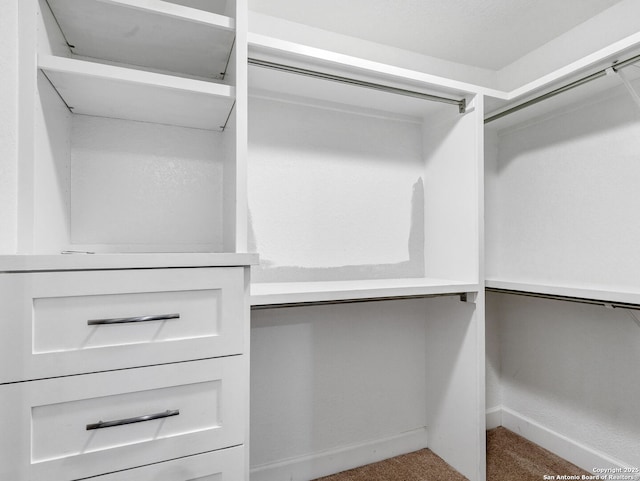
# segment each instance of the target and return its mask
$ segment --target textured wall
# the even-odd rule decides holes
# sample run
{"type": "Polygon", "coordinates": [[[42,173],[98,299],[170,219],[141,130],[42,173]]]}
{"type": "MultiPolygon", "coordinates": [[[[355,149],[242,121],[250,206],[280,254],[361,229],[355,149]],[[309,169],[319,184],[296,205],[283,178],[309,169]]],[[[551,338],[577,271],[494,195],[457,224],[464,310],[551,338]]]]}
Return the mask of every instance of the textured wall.
{"type": "Polygon", "coordinates": [[[71,152],[72,175],[71,180],[71,231],[73,243],[86,244],[100,243],[113,244],[153,244],[158,242],[175,245],[206,244],[214,251],[222,251],[222,191],[223,163],[220,133],[140,122],[132,122],[86,116],[76,116],[73,121],[71,152]]]}
{"type": "Polygon", "coordinates": [[[637,411],[637,401],[640,397],[640,374],[637,368],[640,363],[640,328],[623,309],[614,309],[557,301],[501,295],[499,314],[503,405],[566,437],[634,466],[640,466],[640,453],[637,448],[640,437],[640,418],[637,411]]]}
{"type": "Polygon", "coordinates": [[[317,107],[252,97],[250,101],[249,193],[251,247],[261,255],[261,269],[254,269],[254,281],[318,280],[390,277],[419,277],[424,275],[424,193],[422,181],[424,170],[420,124],[317,107]]]}
{"type": "Polygon", "coordinates": [[[4,0],[1,5],[0,26],[0,87],[0,253],[14,253],[16,246],[17,172],[17,11],[18,0],[4,0]]]}
{"type": "Polygon", "coordinates": [[[640,251],[637,247],[640,239],[640,223],[634,221],[640,208],[637,180],[640,176],[640,111],[623,88],[615,88],[596,102],[574,110],[567,109],[561,114],[530,126],[499,135],[498,160],[494,173],[497,193],[487,195],[487,210],[496,209],[487,225],[487,277],[545,283],[565,283],[576,286],[599,286],[603,288],[636,290],[640,288],[640,251]]]}
{"type": "Polygon", "coordinates": [[[251,407],[251,465],[256,466],[385,437],[424,427],[427,421],[426,394],[427,387],[426,366],[428,300],[411,300],[263,310],[252,312],[251,407]]]}

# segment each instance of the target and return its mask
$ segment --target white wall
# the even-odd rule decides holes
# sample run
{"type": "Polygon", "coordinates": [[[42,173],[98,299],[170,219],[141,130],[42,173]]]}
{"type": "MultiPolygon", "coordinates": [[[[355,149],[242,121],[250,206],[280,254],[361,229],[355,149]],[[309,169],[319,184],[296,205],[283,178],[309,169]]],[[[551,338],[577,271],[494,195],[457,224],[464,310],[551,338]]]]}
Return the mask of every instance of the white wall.
{"type": "Polygon", "coordinates": [[[427,395],[426,364],[428,300],[410,300],[262,310],[252,312],[251,405],[251,463],[253,468],[368,442],[425,427],[427,418],[426,399],[427,395]]]}
{"type": "Polygon", "coordinates": [[[18,22],[17,13],[18,0],[8,0],[2,2],[2,13],[0,17],[0,86],[0,145],[0,253],[11,253],[15,252],[17,240],[17,113],[17,38],[17,26],[18,22]]]}
{"type": "Polygon", "coordinates": [[[457,296],[430,299],[397,300],[335,305],[280,308],[252,311],[251,406],[251,462],[254,481],[281,480],[303,481],[428,446],[471,479],[478,479],[484,468],[478,448],[478,436],[484,437],[478,391],[482,388],[475,375],[485,365],[478,360],[482,326],[473,303],[460,302],[457,296]]]}
{"type": "Polygon", "coordinates": [[[253,281],[329,280],[355,278],[420,277],[424,275],[424,167],[421,128],[420,123],[342,111],[328,107],[312,106],[251,96],[249,122],[250,134],[248,179],[251,249],[260,253],[261,267],[253,270],[253,281]]]}
{"type": "Polygon", "coordinates": [[[170,245],[175,250],[197,249],[199,245],[213,252],[222,251],[222,184],[224,159],[220,158],[222,134],[203,130],[139,122],[75,115],[72,122],[71,143],[71,239],[74,244],[156,245],[161,244],[170,245]]]}
{"type": "Polygon", "coordinates": [[[640,251],[637,247],[640,236],[640,222],[636,222],[640,208],[637,180],[640,176],[640,111],[626,91],[619,87],[594,102],[531,124],[499,134],[497,159],[488,175],[495,191],[487,194],[488,223],[487,228],[487,278],[568,285],[578,287],[596,286],[604,289],[635,290],[640,289],[640,251]]]}
{"type": "MultiPolygon", "coordinates": [[[[637,367],[640,363],[640,328],[625,310],[508,295],[494,295],[490,301],[499,305],[499,312],[492,322],[499,328],[501,364],[502,405],[560,435],[631,466],[640,466],[640,452],[637,447],[640,436],[640,419],[637,401],[640,397],[640,376],[637,367]]],[[[601,466],[582,466],[588,469],[601,466]]]]}
{"type": "MultiPolygon", "coordinates": [[[[640,290],[640,238],[638,182],[640,175],[640,111],[623,89],[617,88],[590,102],[499,133],[488,131],[486,138],[487,277],[493,279],[611,289],[640,290]]],[[[640,328],[626,311],[564,302],[494,294],[487,298],[487,407],[500,406],[525,418],[546,438],[567,446],[566,457],[580,451],[586,464],[591,459],[611,459],[634,466],[640,465],[640,419],[637,412],[637,400],[640,396],[640,328]]]]}

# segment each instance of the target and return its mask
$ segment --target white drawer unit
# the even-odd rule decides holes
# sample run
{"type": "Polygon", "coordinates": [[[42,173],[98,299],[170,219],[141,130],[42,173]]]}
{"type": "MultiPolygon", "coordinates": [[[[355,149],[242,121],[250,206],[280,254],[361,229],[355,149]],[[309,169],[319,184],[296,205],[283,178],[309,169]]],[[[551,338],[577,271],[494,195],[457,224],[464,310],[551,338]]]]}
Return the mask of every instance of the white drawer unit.
{"type": "Polygon", "coordinates": [[[2,411],[0,418],[0,480],[69,481],[84,479],[154,481],[239,481],[248,479],[248,411],[249,344],[248,266],[256,262],[256,256],[232,254],[133,254],[77,256],[0,256],[0,392],[2,411]]]}
{"type": "MultiPolygon", "coordinates": [[[[243,356],[229,356],[221,358],[17,383],[0,386],[4,414],[0,419],[0,428],[6,442],[0,453],[0,479],[40,481],[73,480],[115,472],[244,444],[246,400],[245,394],[246,372],[243,356]]],[[[175,477],[170,479],[220,479],[205,470],[191,478],[175,477]]],[[[114,479],[128,479],[125,474],[114,475],[114,479]]],[[[168,479],[168,469],[160,479],[168,479]]]]}
{"type": "Polygon", "coordinates": [[[96,481],[237,481],[243,479],[243,466],[245,462],[245,455],[243,446],[234,447],[156,464],[109,474],[93,478],[96,481]]]}
{"type": "Polygon", "coordinates": [[[11,273],[0,274],[0,297],[3,308],[0,321],[0,382],[9,382],[172,362],[239,354],[243,352],[244,274],[242,267],[223,267],[217,268],[106,270],[11,273]]]}

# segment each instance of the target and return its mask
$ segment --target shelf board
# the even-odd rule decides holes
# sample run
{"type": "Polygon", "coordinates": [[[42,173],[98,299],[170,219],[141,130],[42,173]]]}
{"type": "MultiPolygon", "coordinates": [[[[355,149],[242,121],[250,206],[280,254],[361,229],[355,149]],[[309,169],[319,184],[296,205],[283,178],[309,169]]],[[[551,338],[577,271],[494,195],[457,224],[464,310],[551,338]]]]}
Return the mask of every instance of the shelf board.
{"type": "Polygon", "coordinates": [[[214,79],[222,78],[221,73],[225,72],[235,35],[235,20],[226,16],[160,0],[47,0],[73,54],[214,79]]]}
{"type": "Polygon", "coordinates": [[[0,272],[58,271],[63,270],[87,270],[151,268],[206,267],[239,266],[247,266],[257,264],[258,260],[258,254],[238,253],[139,253],[134,254],[62,254],[40,255],[0,255],[0,272]]]}
{"type": "Polygon", "coordinates": [[[618,290],[593,286],[587,286],[583,287],[563,285],[555,285],[487,279],[485,285],[487,289],[497,289],[506,291],[510,291],[515,294],[521,293],[525,295],[529,293],[544,296],[553,296],[565,298],[576,301],[582,300],[589,301],[596,301],[603,304],[627,304],[640,305],[640,291],[618,290]]]}
{"type": "Polygon", "coordinates": [[[235,92],[233,87],[227,85],[184,78],[68,58],[47,55],[38,57],[39,67],[44,73],[73,113],[173,125],[211,130],[220,130],[225,124],[233,105],[235,92]]]}
{"type": "Polygon", "coordinates": [[[429,278],[406,278],[402,279],[384,279],[314,282],[266,283],[255,283],[251,285],[251,306],[266,306],[299,304],[343,302],[362,300],[387,299],[410,297],[419,297],[460,294],[470,292],[477,292],[479,288],[478,284],[429,278]]]}
{"type": "Polygon", "coordinates": [[[447,96],[451,95],[464,97],[468,95],[477,93],[503,99],[507,94],[502,91],[423,72],[353,56],[313,47],[256,33],[251,31],[248,36],[249,48],[249,55],[266,60],[282,61],[309,68],[330,69],[333,73],[363,76],[363,80],[399,82],[398,87],[414,87],[424,89],[429,93],[447,96]]]}

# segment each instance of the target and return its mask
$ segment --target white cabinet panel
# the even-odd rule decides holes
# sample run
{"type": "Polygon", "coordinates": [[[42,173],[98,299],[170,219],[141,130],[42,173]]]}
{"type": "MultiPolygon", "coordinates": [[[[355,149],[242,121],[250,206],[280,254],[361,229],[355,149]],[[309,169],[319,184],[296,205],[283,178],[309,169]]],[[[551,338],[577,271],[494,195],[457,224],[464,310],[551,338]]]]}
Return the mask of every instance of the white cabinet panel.
{"type": "Polygon", "coordinates": [[[16,273],[0,275],[0,288],[4,309],[0,325],[0,382],[8,382],[220,356],[241,353],[243,348],[243,268],[199,268],[195,269],[157,269],[100,271],[16,273]],[[150,316],[170,319],[147,320],[150,316]]]}
{"type": "Polygon", "coordinates": [[[245,393],[244,356],[230,356],[224,358],[116,371],[4,385],[0,387],[5,411],[0,423],[5,443],[0,454],[0,479],[43,480],[84,478],[236,445],[244,443],[245,393]],[[166,413],[175,415],[142,421],[142,416],[166,413]],[[106,423],[116,425],[88,429],[106,423]]]}
{"type": "Polygon", "coordinates": [[[235,447],[174,460],[161,463],[97,477],[94,481],[235,481],[243,479],[245,453],[243,446],[235,447]]]}

